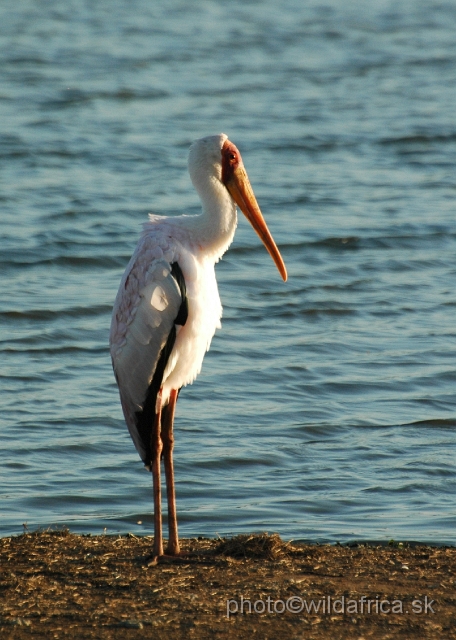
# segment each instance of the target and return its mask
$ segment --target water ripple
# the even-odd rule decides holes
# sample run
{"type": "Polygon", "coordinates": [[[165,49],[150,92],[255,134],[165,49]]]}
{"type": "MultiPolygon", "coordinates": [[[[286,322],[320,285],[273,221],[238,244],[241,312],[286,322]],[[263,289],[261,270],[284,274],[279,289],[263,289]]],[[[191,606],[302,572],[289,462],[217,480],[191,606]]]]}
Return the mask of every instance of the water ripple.
{"type": "Polygon", "coordinates": [[[24,521],[29,527],[68,524],[75,531],[152,533],[151,478],[142,467],[123,422],[107,346],[111,310],[119,280],[149,211],[170,215],[199,212],[199,203],[186,172],[186,152],[195,137],[225,130],[241,149],[255,192],[290,272],[284,285],[259,240],[242,216],[233,246],[216,269],[224,308],[223,329],[217,333],[196,385],[181,390],[176,419],[176,480],[181,533],[188,536],[276,530],[284,537],[325,541],[409,539],[454,544],[455,359],[454,276],[456,272],[454,78],[456,10],[447,3],[406,3],[389,13],[376,3],[309,2],[251,3],[184,5],[176,0],[161,6],[137,0],[134,12],[120,3],[85,5],[70,13],[60,0],[39,6],[27,0],[2,11],[0,57],[2,251],[1,342],[3,365],[0,377],[2,434],[1,533],[20,533],[24,521]]]}

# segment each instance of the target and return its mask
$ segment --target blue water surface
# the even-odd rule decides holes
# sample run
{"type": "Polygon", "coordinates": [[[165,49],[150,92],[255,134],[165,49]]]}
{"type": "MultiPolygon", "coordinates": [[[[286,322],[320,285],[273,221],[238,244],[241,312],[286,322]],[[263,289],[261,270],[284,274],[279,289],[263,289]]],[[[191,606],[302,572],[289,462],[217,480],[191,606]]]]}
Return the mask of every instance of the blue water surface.
{"type": "Polygon", "coordinates": [[[186,171],[187,149],[194,138],[224,131],[240,149],[260,205],[287,264],[290,279],[285,285],[254,232],[243,218],[231,249],[216,268],[225,313],[197,383],[183,390],[177,407],[175,461],[180,532],[183,537],[263,531],[311,541],[408,540],[455,544],[456,342],[456,121],[456,4],[435,0],[323,1],[273,0],[188,3],[180,0],[94,3],[77,0],[25,0],[0,7],[0,238],[1,242],[0,351],[0,535],[20,533],[23,527],[69,526],[72,531],[152,533],[151,477],[144,470],[124,425],[107,346],[111,309],[120,279],[149,211],[169,215],[198,213],[199,203],[186,171]]]}

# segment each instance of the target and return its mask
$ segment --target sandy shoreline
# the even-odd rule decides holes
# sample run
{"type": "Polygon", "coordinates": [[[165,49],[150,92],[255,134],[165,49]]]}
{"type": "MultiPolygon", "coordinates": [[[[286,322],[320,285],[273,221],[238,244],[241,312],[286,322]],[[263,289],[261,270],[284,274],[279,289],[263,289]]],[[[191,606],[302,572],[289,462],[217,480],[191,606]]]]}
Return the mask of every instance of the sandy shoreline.
{"type": "Polygon", "coordinates": [[[151,548],[151,537],[74,535],[67,531],[46,531],[0,539],[0,638],[113,638],[272,638],[340,639],[383,638],[456,638],[456,548],[426,546],[365,546],[309,545],[283,542],[278,536],[242,536],[229,540],[190,539],[182,541],[183,550],[199,554],[182,564],[152,565],[145,560],[151,548]]]}

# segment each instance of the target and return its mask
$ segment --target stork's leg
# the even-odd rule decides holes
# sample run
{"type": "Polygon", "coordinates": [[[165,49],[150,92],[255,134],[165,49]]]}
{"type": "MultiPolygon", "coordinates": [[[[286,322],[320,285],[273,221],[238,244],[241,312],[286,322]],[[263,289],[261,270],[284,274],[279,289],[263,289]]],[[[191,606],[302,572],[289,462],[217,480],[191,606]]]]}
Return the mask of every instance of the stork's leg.
{"type": "Polygon", "coordinates": [[[161,389],[157,396],[157,408],[151,438],[152,460],[153,493],[154,497],[154,542],[153,553],[154,557],[163,556],[162,522],[161,503],[161,487],[160,474],[161,456],[163,445],[161,435],[161,389]]]}
{"type": "Polygon", "coordinates": [[[168,513],[169,539],[167,553],[171,555],[178,555],[180,551],[179,545],[176,508],[174,479],[173,456],[174,440],[173,429],[174,415],[178,394],[178,390],[172,390],[170,396],[168,405],[163,410],[162,430],[163,452],[167,491],[168,513]]]}

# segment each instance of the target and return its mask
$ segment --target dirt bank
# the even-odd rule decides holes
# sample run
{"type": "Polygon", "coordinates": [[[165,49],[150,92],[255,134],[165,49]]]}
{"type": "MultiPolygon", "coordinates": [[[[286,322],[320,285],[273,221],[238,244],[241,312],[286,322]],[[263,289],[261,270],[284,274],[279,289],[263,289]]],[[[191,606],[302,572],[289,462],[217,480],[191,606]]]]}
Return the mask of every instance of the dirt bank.
{"type": "Polygon", "coordinates": [[[190,539],[181,541],[184,551],[199,554],[180,564],[151,564],[146,558],[152,547],[150,537],[74,535],[67,531],[47,531],[0,539],[0,637],[20,640],[28,638],[121,639],[145,638],[170,639],[203,638],[264,639],[368,639],[411,638],[456,639],[456,549],[439,547],[307,545],[283,542],[278,536],[242,536],[229,540],[190,539]]]}

